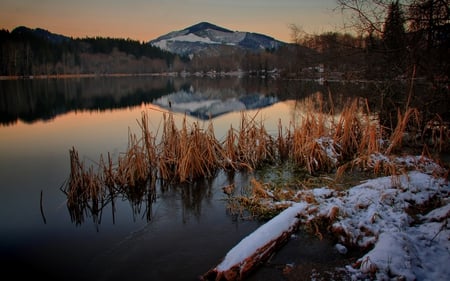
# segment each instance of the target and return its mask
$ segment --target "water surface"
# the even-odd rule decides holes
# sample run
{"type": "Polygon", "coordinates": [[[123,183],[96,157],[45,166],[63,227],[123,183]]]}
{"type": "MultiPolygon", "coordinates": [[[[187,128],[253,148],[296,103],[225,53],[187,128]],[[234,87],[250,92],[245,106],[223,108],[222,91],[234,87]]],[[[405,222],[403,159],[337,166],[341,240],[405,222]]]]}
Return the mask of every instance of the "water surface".
{"type": "MultiPolygon", "coordinates": [[[[229,84],[225,89],[215,81],[209,81],[195,89],[186,81],[174,81],[170,79],[140,78],[112,78],[88,79],[20,80],[0,81],[1,85],[0,166],[0,181],[1,262],[15,274],[71,280],[162,280],[175,279],[194,280],[218,263],[227,251],[258,226],[259,222],[240,220],[228,215],[222,187],[229,184],[231,180],[245,184],[248,180],[243,174],[231,179],[221,172],[217,177],[206,182],[162,189],[158,188],[155,200],[150,204],[144,200],[131,202],[124,197],[116,197],[114,209],[110,203],[103,210],[97,223],[93,214],[86,210],[82,222],[72,220],[66,204],[66,197],[60,188],[68,178],[70,170],[69,149],[76,148],[82,161],[89,165],[96,165],[100,155],[110,154],[114,160],[127,148],[129,131],[139,134],[138,122],[144,112],[149,115],[150,127],[156,133],[160,128],[163,114],[172,108],[151,103],[166,95],[184,93],[190,93],[208,99],[236,100],[247,97],[267,97],[268,93],[249,90],[239,84],[229,84]]],[[[226,132],[233,122],[238,127],[242,107],[233,112],[222,112],[214,121],[218,138],[226,132]]],[[[179,125],[184,117],[189,123],[198,122],[205,127],[209,121],[177,111],[175,115],[179,125]]],[[[282,103],[264,104],[267,109],[286,108],[282,103]]],[[[250,108],[249,114],[256,114],[259,108],[250,108]]]]}
{"type": "Polygon", "coordinates": [[[143,198],[131,202],[126,196],[116,198],[114,206],[108,204],[97,217],[87,210],[81,220],[74,221],[67,207],[65,195],[60,188],[68,178],[70,169],[69,149],[75,148],[86,165],[97,165],[100,155],[110,154],[114,160],[127,148],[129,132],[140,133],[138,123],[143,113],[149,114],[150,129],[156,133],[160,131],[164,112],[172,111],[179,125],[185,117],[189,125],[195,122],[206,127],[212,119],[217,139],[223,139],[230,126],[237,129],[243,112],[262,121],[269,132],[276,134],[279,121],[287,126],[296,114],[296,102],[319,91],[326,95],[331,91],[336,102],[345,100],[356,92],[370,96],[371,90],[364,84],[342,85],[338,87],[303,81],[283,82],[272,80],[226,78],[218,79],[193,79],[150,77],[115,77],[109,78],[10,80],[0,81],[0,260],[7,272],[19,277],[28,276],[69,280],[194,280],[219,263],[229,249],[259,226],[260,222],[239,219],[228,213],[222,187],[234,182],[239,186],[247,185],[250,175],[236,174],[233,178],[221,172],[216,178],[207,181],[166,188],[157,187],[155,200],[150,202],[143,198]]]}

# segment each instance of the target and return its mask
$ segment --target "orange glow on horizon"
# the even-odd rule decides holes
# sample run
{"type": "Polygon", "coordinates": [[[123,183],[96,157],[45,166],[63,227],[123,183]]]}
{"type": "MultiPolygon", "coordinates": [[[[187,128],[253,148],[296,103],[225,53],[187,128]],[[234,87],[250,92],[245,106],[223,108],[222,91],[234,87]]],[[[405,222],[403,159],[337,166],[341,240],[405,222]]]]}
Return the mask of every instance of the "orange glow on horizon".
{"type": "Polygon", "coordinates": [[[311,0],[303,1],[280,0],[276,2],[265,0],[254,2],[228,1],[213,1],[199,0],[194,2],[174,1],[143,1],[139,0],[123,1],[116,0],[108,1],[92,0],[88,2],[84,0],[68,2],[64,1],[49,0],[44,2],[27,0],[18,1],[6,0],[0,0],[4,2],[0,14],[0,28],[10,30],[20,26],[26,26],[30,28],[42,28],[51,32],[75,38],[96,37],[128,38],[142,42],[146,42],[173,31],[180,30],[203,21],[209,22],[231,30],[252,32],[264,34],[285,42],[291,42],[291,32],[289,25],[296,24],[312,34],[336,29],[337,17],[333,18],[331,11],[335,6],[335,0],[315,1],[311,0]]]}

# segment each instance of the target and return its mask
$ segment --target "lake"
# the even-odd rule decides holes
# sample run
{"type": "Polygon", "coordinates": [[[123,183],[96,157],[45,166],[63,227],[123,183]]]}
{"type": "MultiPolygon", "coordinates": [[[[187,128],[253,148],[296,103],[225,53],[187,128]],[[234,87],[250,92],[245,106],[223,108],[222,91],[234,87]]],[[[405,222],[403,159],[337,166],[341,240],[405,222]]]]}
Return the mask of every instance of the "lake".
{"type": "Polygon", "coordinates": [[[73,218],[67,207],[66,196],[61,188],[69,177],[70,169],[69,150],[75,147],[84,163],[95,166],[100,156],[110,154],[114,160],[127,149],[129,132],[140,133],[138,122],[144,112],[149,115],[150,128],[156,133],[161,130],[163,114],[172,111],[179,125],[185,117],[189,125],[195,122],[206,127],[212,119],[217,139],[222,139],[230,127],[238,128],[243,112],[263,121],[267,130],[276,134],[279,120],[286,127],[296,114],[296,102],[319,92],[332,95],[337,103],[355,95],[373,97],[373,88],[364,83],[319,83],[315,81],[283,81],[267,79],[224,77],[219,78],[127,76],[123,77],[106,77],[47,79],[0,80],[0,182],[1,262],[7,273],[13,273],[17,278],[28,276],[68,280],[195,280],[217,264],[233,246],[259,226],[261,222],[241,219],[229,214],[222,187],[234,183],[238,186],[248,185],[250,174],[237,173],[232,177],[220,171],[214,179],[166,188],[158,187],[154,199],[118,197],[98,214],[85,210],[81,217],[73,218]]]}

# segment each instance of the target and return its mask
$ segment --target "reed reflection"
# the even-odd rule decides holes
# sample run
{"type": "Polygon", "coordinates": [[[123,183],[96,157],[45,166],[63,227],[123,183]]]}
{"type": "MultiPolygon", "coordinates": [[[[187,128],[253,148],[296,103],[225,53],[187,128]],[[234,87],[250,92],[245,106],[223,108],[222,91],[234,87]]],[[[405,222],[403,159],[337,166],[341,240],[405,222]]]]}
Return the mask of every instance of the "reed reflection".
{"type": "MultiPolygon", "coordinates": [[[[180,129],[176,124],[173,113],[163,115],[162,137],[158,138],[150,132],[147,114],[143,112],[140,126],[142,134],[140,138],[130,132],[128,150],[120,155],[115,166],[108,153],[107,162],[100,157],[98,173],[91,167],[86,169],[80,161],[75,149],[70,150],[71,166],[71,173],[66,192],[68,199],[68,206],[74,221],[78,224],[83,222],[83,212],[88,210],[92,213],[94,222],[99,223],[102,210],[108,202],[114,202],[115,195],[119,194],[130,201],[135,216],[140,213],[142,201],[145,197],[147,219],[151,221],[151,204],[155,199],[155,184],[159,179],[163,190],[168,187],[189,184],[188,188],[182,189],[183,210],[199,215],[201,211],[201,202],[211,193],[200,184],[208,179],[214,179],[219,171],[254,171],[263,167],[289,163],[313,176],[322,173],[335,173],[337,182],[347,171],[357,168],[375,167],[375,175],[380,172],[393,175],[398,174],[395,166],[383,166],[383,160],[374,160],[373,155],[381,154],[389,156],[394,154],[407,144],[405,137],[407,129],[415,132],[422,131],[415,115],[416,109],[407,110],[390,136],[382,127],[377,116],[372,114],[366,102],[360,99],[352,99],[337,116],[336,111],[325,106],[323,96],[319,93],[295,107],[304,112],[286,128],[279,122],[277,135],[268,134],[263,121],[256,121],[256,116],[249,116],[242,112],[239,128],[234,129],[232,125],[223,141],[216,140],[212,121],[203,129],[197,121],[188,125],[185,116],[180,129]]],[[[441,144],[448,143],[449,135],[446,133],[429,148],[442,149],[441,144]]],[[[253,192],[259,193],[260,185],[254,183],[253,192]]]]}
{"type": "Polygon", "coordinates": [[[164,118],[164,126],[163,135],[160,143],[156,143],[157,137],[152,134],[149,128],[148,114],[143,113],[140,125],[142,135],[138,138],[135,133],[129,132],[128,145],[126,152],[119,155],[118,159],[114,163],[109,153],[106,159],[101,155],[96,170],[92,164],[89,168],[81,161],[75,148],[70,149],[70,176],[67,182],[62,188],[67,197],[67,205],[73,222],[78,225],[82,224],[87,216],[91,216],[97,227],[101,222],[101,215],[107,205],[112,204],[113,220],[114,224],[115,200],[119,198],[127,200],[131,205],[134,219],[143,212],[148,222],[152,219],[152,205],[156,198],[157,179],[162,191],[166,191],[172,187],[182,184],[189,184],[189,188],[182,188],[183,208],[183,213],[192,212],[198,217],[201,212],[201,203],[203,198],[211,195],[207,184],[201,184],[201,180],[214,177],[217,169],[220,158],[219,144],[213,135],[213,128],[204,133],[197,122],[189,130],[185,119],[181,130],[176,127],[172,114],[164,118]],[[208,158],[203,149],[211,153],[208,158]]]}
{"type": "Polygon", "coordinates": [[[126,152],[118,157],[117,164],[113,164],[113,161],[109,153],[106,162],[102,156],[100,156],[97,172],[92,166],[86,169],[84,163],[80,161],[77,151],[73,147],[70,151],[70,176],[68,182],[63,191],[65,192],[68,198],[67,205],[73,221],[77,224],[81,224],[84,219],[83,214],[88,210],[92,216],[94,223],[99,225],[102,211],[107,204],[111,203],[113,212],[113,223],[115,210],[114,201],[119,196],[129,201],[133,211],[133,216],[140,214],[143,201],[145,201],[145,212],[147,220],[151,220],[151,205],[155,199],[156,167],[157,163],[155,141],[148,128],[148,124],[147,115],[143,115],[141,124],[142,134],[142,138],[138,138],[134,133],[129,133],[128,147],[126,152]]]}
{"type": "Polygon", "coordinates": [[[382,122],[395,123],[390,116],[396,116],[397,109],[409,101],[411,107],[424,108],[425,119],[432,119],[437,112],[445,121],[449,119],[448,106],[448,88],[437,87],[424,83],[416,83],[412,89],[406,83],[382,83],[378,81],[326,81],[322,83],[312,80],[257,79],[250,77],[223,77],[219,78],[147,76],[126,76],[122,77],[96,77],[65,79],[34,79],[0,80],[0,125],[7,126],[13,125],[20,120],[26,123],[33,123],[40,120],[51,120],[58,116],[69,112],[114,110],[135,107],[144,104],[155,103],[174,111],[178,109],[183,111],[192,110],[192,106],[196,106],[193,116],[206,119],[215,113],[221,114],[234,110],[240,110],[236,106],[247,109],[264,107],[276,101],[295,100],[302,100],[317,92],[332,96],[336,105],[345,103],[348,98],[362,97],[367,98],[371,109],[380,113],[382,122]],[[202,108],[202,105],[210,103],[209,108],[202,108]],[[410,102],[407,98],[411,95],[405,93],[412,93],[410,102]],[[188,103],[196,100],[196,104],[188,103]],[[218,101],[215,105],[211,103],[218,101]]]}
{"type": "MultiPolygon", "coordinates": [[[[136,169],[132,169],[119,165],[113,169],[110,157],[107,165],[101,160],[96,172],[93,166],[86,168],[84,162],[80,161],[77,151],[73,147],[70,151],[71,170],[69,180],[60,188],[67,195],[67,206],[73,223],[80,225],[84,223],[86,218],[91,217],[94,224],[98,227],[101,222],[102,215],[107,206],[111,204],[113,223],[115,223],[116,200],[125,200],[130,203],[134,221],[139,214],[143,213],[149,222],[152,218],[152,203],[156,200],[155,185],[155,179],[151,174],[147,173],[139,174],[136,169]]],[[[135,162],[134,167],[138,167],[139,163],[135,162]]],[[[131,156],[128,160],[133,161],[131,156]]]]}
{"type": "Polygon", "coordinates": [[[181,183],[169,183],[166,181],[161,181],[161,192],[164,193],[174,192],[181,197],[181,218],[183,223],[187,223],[191,217],[198,219],[202,216],[202,207],[204,203],[210,203],[213,196],[213,178],[203,178],[192,181],[181,183]]]}

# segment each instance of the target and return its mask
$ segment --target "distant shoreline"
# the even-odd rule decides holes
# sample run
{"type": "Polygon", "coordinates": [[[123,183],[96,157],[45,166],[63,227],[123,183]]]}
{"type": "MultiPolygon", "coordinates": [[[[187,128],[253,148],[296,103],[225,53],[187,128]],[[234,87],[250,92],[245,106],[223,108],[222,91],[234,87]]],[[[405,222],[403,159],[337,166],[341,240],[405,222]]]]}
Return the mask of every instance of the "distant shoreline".
{"type": "Polygon", "coordinates": [[[254,74],[250,72],[244,71],[238,69],[233,71],[214,71],[216,70],[190,72],[184,71],[179,72],[175,71],[167,72],[141,73],[95,73],[73,74],[50,74],[28,75],[6,75],[0,76],[0,80],[19,80],[42,79],[58,79],[81,78],[110,77],[181,77],[186,77],[190,76],[201,77],[224,77],[228,76],[237,77],[247,76],[248,75],[262,78],[271,77],[280,77],[278,70],[267,71],[260,74],[254,74]]]}
{"type": "Polygon", "coordinates": [[[94,73],[86,74],[65,74],[31,75],[20,75],[4,76],[0,76],[0,80],[17,80],[40,79],[59,79],[80,78],[84,78],[107,77],[119,77],[152,76],[176,76],[179,74],[174,72],[168,73],[128,73],[106,74],[98,74],[94,73]]]}

